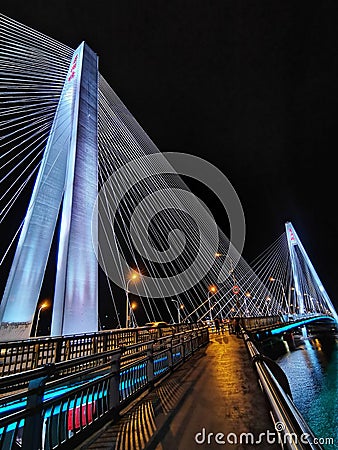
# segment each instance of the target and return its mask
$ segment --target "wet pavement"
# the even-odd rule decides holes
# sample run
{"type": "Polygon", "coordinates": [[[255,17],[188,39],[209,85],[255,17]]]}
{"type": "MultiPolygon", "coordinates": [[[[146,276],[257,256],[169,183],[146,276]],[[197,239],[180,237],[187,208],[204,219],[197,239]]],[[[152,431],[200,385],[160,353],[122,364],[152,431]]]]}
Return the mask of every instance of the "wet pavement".
{"type": "Polygon", "coordinates": [[[185,363],[135,404],[115,423],[108,424],[88,442],[77,448],[83,450],[99,450],[103,449],[134,450],[148,449],[163,450],[182,450],[230,448],[238,450],[255,448],[271,450],[282,448],[276,443],[272,443],[276,434],[270,414],[268,404],[264,394],[261,390],[253,367],[243,340],[233,335],[226,334],[210,334],[211,340],[207,347],[201,349],[185,363]],[[267,430],[269,430],[268,443],[266,439],[267,430]]]}

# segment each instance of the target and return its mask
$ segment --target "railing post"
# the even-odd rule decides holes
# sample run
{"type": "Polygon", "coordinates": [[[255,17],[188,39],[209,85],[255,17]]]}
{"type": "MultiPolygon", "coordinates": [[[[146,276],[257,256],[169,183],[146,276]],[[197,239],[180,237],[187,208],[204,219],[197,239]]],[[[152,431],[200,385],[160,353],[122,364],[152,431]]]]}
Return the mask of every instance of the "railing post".
{"type": "Polygon", "coordinates": [[[26,409],[32,409],[32,414],[25,419],[22,440],[22,448],[25,450],[40,450],[42,447],[42,432],[44,420],[40,406],[43,402],[43,397],[46,383],[55,370],[55,364],[49,364],[45,366],[47,370],[47,374],[29,382],[26,409]]]}
{"type": "Polygon", "coordinates": [[[95,333],[92,337],[92,353],[90,354],[97,354],[98,352],[98,335],[96,334],[95,333]]]}
{"type": "Polygon", "coordinates": [[[40,347],[39,343],[35,343],[34,346],[32,358],[32,364],[31,368],[33,369],[38,367],[39,351],[40,347]]]}
{"type": "Polygon", "coordinates": [[[185,333],[184,331],[184,335],[180,337],[182,349],[182,361],[184,362],[186,358],[186,344],[185,333]]]}
{"type": "Polygon", "coordinates": [[[62,345],[63,343],[62,338],[61,340],[60,338],[55,341],[55,354],[54,359],[55,363],[60,362],[61,360],[62,345]]]}
{"type": "Polygon", "coordinates": [[[110,370],[111,374],[109,390],[109,408],[112,412],[113,418],[117,418],[119,414],[120,394],[119,390],[120,382],[120,373],[121,349],[115,354],[114,354],[111,361],[111,365],[110,370]]]}
{"type": "Polygon", "coordinates": [[[168,366],[172,372],[173,368],[173,336],[170,341],[170,345],[168,349],[167,347],[168,355],[168,366]]]}
{"type": "Polygon", "coordinates": [[[204,344],[205,339],[204,338],[204,330],[202,329],[200,329],[198,333],[199,333],[199,348],[201,348],[204,344]]]}
{"type": "Polygon", "coordinates": [[[190,341],[191,351],[191,355],[195,354],[194,353],[193,337],[193,333],[194,332],[190,331],[190,341]]]}
{"type": "Polygon", "coordinates": [[[105,335],[104,333],[102,337],[103,339],[103,348],[102,350],[103,352],[107,351],[107,344],[108,336],[105,332],[105,335]]]}
{"type": "Polygon", "coordinates": [[[150,387],[153,387],[154,383],[154,364],[153,349],[153,345],[151,342],[149,345],[148,343],[147,354],[147,375],[148,383],[150,387]]]}

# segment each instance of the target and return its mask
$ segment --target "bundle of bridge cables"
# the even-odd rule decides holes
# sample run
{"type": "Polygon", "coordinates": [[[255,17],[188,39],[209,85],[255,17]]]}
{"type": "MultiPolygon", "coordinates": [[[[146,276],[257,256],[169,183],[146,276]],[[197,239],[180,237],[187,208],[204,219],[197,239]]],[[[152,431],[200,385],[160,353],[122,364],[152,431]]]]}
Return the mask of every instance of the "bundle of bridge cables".
{"type": "MultiPolygon", "coordinates": [[[[118,301],[115,289],[116,282],[127,279],[129,270],[140,275],[138,283],[129,283],[129,289],[140,297],[144,310],[149,321],[161,316],[164,307],[170,317],[175,321],[175,309],[173,299],[181,305],[183,321],[204,320],[213,317],[278,315],[286,308],[284,296],[288,296],[292,282],[285,233],[249,266],[242,256],[245,233],[244,215],[237,194],[226,178],[211,164],[191,155],[163,154],[128,110],[104,77],[99,72],[98,107],[98,198],[100,203],[99,220],[98,264],[107,284],[119,327],[118,301]],[[188,187],[188,177],[201,177],[200,181],[212,184],[212,178],[226,187],[224,196],[230,225],[231,235],[229,239],[216,223],[209,209],[188,187]],[[278,282],[271,282],[271,277],[281,282],[285,293],[278,282]]],[[[56,40],[0,14],[0,87],[1,203],[0,222],[3,229],[0,255],[2,268],[8,271],[19,238],[29,202],[74,50],[56,40]]],[[[313,298],[314,284],[305,275],[304,282],[313,298]]]]}

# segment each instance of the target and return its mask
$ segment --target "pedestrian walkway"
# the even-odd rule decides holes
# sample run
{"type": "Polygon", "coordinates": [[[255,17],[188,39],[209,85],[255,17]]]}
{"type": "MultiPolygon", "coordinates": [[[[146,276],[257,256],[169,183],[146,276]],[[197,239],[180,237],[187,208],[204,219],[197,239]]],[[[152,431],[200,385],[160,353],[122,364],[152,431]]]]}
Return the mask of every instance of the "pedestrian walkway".
{"type": "Polygon", "coordinates": [[[255,448],[280,449],[279,444],[267,444],[263,436],[263,443],[256,445],[250,443],[251,436],[258,440],[260,433],[275,433],[267,402],[260,388],[244,342],[235,336],[226,334],[211,334],[211,341],[207,347],[201,350],[188,361],[134,405],[117,423],[108,424],[99,434],[93,437],[91,442],[81,446],[77,450],[99,450],[103,449],[132,450],[150,449],[159,450],[181,450],[230,448],[238,450],[255,448]],[[241,433],[252,433],[246,437],[240,438],[241,433]]]}

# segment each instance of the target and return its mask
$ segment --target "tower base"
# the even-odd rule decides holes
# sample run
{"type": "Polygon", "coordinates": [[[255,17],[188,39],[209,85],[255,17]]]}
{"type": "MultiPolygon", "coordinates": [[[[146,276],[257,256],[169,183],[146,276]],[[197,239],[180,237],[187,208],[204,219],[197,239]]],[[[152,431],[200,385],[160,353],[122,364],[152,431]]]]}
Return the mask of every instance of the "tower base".
{"type": "Polygon", "coordinates": [[[30,337],[32,322],[3,322],[0,326],[0,342],[16,341],[21,340],[26,340],[30,337]]]}

